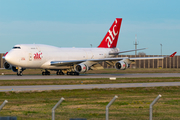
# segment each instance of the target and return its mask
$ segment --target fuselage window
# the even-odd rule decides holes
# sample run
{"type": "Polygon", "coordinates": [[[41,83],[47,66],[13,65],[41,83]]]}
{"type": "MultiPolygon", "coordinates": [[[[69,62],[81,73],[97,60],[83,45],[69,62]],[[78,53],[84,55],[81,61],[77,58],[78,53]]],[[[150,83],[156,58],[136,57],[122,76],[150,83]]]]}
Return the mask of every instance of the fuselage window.
{"type": "Polygon", "coordinates": [[[13,49],[22,49],[19,47],[13,47],[13,49]]]}

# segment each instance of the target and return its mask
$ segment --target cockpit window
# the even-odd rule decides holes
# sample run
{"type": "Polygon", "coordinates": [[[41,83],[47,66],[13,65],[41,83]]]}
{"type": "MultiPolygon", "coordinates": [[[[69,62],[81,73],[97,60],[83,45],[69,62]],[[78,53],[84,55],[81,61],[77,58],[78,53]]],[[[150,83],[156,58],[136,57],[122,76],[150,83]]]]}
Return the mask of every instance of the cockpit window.
{"type": "Polygon", "coordinates": [[[13,49],[22,49],[19,47],[15,47],[17,46],[13,47],[13,49]]]}

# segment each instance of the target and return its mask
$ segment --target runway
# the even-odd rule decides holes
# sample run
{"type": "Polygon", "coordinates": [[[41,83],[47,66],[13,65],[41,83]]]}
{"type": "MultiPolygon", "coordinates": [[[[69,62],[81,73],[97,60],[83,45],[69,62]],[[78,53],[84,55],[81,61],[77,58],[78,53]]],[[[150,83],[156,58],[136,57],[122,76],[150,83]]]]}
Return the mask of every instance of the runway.
{"type": "Polygon", "coordinates": [[[180,86],[180,82],[156,82],[152,83],[126,83],[110,84],[94,84],[78,85],[42,85],[26,86],[0,86],[0,92],[15,91],[37,91],[54,90],[65,90],[82,89],[95,89],[99,88],[97,89],[106,88],[122,88],[139,87],[151,87],[168,86],[180,86]]]}
{"type": "Polygon", "coordinates": [[[28,79],[26,80],[33,79],[73,79],[90,78],[108,78],[112,77],[121,78],[134,78],[151,77],[180,77],[180,73],[139,73],[135,74],[81,74],[78,76],[76,76],[62,75],[63,76],[57,75],[44,76],[40,75],[25,75],[21,76],[11,75],[2,75],[0,76],[0,80],[21,80],[28,79]]]}
{"type": "MultiPolygon", "coordinates": [[[[64,90],[83,89],[91,89],[100,88],[98,89],[105,88],[120,88],[139,87],[149,87],[168,86],[180,86],[180,82],[157,82],[153,83],[127,83],[109,84],[91,84],[73,85],[41,85],[23,86],[0,86],[0,92],[15,91],[37,91],[54,90],[64,90]]],[[[78,76],[68,76],[66,75],[62,76],[52,75],[48,76],[34,75],[25,75],[21,76],[11,75],[4,75],[0,76],[0,80],[22,80],[41,79],[71,79],[90,78],[108,78],[112,77],[121,78],[129,78],[156,77],[180,77],[180,73],[150,73],[142,74],[138,73],[140,74],[82,74],[78,76]]]]}

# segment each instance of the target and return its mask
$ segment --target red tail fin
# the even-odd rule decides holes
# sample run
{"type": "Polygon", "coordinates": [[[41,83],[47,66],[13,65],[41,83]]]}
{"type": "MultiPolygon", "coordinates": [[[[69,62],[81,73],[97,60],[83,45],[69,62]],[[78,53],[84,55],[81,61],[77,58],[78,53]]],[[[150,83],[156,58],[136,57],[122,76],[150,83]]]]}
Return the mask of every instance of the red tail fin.
{"type": "Polygon", "coordinates": [[[114,22],[107,33],[102,41],[98,47],[99,48],[112,48],[116,47],[117,43],[120,30],[121,22],[122,22],[122,18],[116,18],[114,22]]]}
{"type": "Polygon", "coordinates": [[[174,57],[177,52],[175,52],[168,57],[174,57]]]}

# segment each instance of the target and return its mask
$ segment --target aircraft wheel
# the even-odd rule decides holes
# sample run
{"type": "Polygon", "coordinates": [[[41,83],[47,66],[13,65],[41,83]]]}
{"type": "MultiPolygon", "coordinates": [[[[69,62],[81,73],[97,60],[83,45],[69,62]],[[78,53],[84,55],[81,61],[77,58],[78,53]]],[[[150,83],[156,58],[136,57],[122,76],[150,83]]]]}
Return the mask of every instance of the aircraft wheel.
{"type": "Polygon", "coordinates": [[[22,72],[18,75],[21,76],[22,76],[22,72]]]}
{"type": "Polygon", "coordinates": [[[79,73],[77,72],[75,72],[75,75],[79,75],[79,73]]]}
{"type": "Polygon", "coordinates": [[[17,72],[17,76],[22,76],[22,72],[18,73],[17,72]]]}
{"type": "Polygon", "coordinates": [[[56,74],[57,75],[61,74],[57,71],[56,74]]]}
{"type": "Polygon", "coordinates": [[[42,72],[42,75],[45,75],[45,72],[42,72]]]}
{"type": "Polygon", "coordinates": [[[48,72],[48,75],[50,75],[50,72],[48,72]]]}

